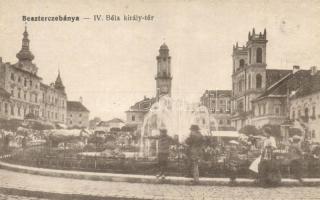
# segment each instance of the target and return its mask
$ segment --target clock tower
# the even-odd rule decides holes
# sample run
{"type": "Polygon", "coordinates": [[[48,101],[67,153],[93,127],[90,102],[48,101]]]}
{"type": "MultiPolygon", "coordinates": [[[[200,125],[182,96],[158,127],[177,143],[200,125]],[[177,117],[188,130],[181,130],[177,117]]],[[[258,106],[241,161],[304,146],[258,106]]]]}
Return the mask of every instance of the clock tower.
{"type": "Polygon", "coordinates": [[[169,55],[169,49],[168,47],[165,43],[161,45],[159,50],[159,54],[156,59],[157,59],[157,74],[155,78],[156,82],[156,97],[158,98],[165,95],[169,95],[171,98],[171,84],[172,80],[171,71],[171,58],[169,55]]]}

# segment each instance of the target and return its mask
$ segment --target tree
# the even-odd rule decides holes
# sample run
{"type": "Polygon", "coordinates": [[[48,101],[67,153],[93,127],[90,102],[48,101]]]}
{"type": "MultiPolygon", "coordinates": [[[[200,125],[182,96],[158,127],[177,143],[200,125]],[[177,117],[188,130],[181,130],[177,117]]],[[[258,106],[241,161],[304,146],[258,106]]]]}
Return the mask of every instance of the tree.
{"type": "Polygon", "coordinates": [[[251,125],[247,125],[245,126],[239,130],[239,132],[248,136],[251,135],[255,136],[256,135],[261,135],[261,131],[256,128],[255,126],[251,125]]]}

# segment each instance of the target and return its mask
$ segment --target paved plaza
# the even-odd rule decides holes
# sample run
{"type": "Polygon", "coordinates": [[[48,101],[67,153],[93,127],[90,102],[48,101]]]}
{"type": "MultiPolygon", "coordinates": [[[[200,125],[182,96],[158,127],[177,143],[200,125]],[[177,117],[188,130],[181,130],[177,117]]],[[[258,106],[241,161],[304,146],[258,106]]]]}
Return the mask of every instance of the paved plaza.
{"type": "MultiPolygon", "coordinates": [[[[179,185],[157,184],[133,183],[97,181],[72,179],[34,175],[9,171],[0,169],[0,185],[1,191],[28,191],[28,197],[23,197],[19,199],[37,199],[32,197],[32,192],[37,195],[33,197],[39,197],[47,198],[47,196],[39,196],[41,193],[66,195],[70,199],[80,199],[81,195],[93,197],[91,199],[102,199],[103,197],[107,199],[167,199],[171,200],[178,199],[195,200],[199,199],[203,200],[210,199],[320,199],[320,187],[288,187],[268,188],[246,187],[211,186],[195,186],[179,185]]],[[[15,194],[11,192],[0,195],[0,199],[16,199],[15,194]]],[[[54,195],[48,195],[48,198],[54,199],[54,195]]],[[[20,192],[18,196],[24,195],[20,192]]]]}

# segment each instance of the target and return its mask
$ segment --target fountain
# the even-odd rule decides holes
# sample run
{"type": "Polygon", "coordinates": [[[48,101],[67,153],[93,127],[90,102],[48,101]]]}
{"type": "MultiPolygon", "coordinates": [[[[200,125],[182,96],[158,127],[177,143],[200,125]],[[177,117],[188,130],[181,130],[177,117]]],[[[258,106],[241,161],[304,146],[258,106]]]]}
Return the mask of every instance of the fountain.
{"type": "Polygon", "coordinates": [[[176,139],[181,143],[183,143],[189,135],[190,131],[189,129],[192,124],[198,125],[200,127],[202,135],[206,136],[210,135],[210,123],[209,114],[207,108],[198,104],[192,104],[187,102],[183,100],[175,100],[167,95],[160,98],[157,102],[152,105],[149,111],[146,115],[141,129],[140,156],[145,157],[152,157],[156,156],[157,150],[157,141],[150,139],[150,137],[154,136],[159,135],[159,129],[162,128],[168,129],[167,130],[168,135],[176,139]]]}

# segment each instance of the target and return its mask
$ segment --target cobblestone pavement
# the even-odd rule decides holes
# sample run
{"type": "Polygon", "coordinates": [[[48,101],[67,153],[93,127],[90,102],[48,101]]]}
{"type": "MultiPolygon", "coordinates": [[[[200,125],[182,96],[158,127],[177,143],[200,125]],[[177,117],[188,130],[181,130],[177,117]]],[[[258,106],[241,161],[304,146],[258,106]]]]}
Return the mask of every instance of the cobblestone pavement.
{"type": "Polygon", "coordinates": [[[0,200],[46,200],[48,199],[36,198],[32,197],[28,197],[13,195],[0,194],[0,200]]]}
{"type": "MultiPolygon", "coordinates": [[[[179,199],[193,200],[222,199],[303,199],[320,199],[320,187],[287,187],[269,188],[247,187],[210,186],[195,186],[179,185],[157,184],[132,183],[122,182],[115,182],[97,181],[73,179],[61,178],[27,174],[14,172],[0,169],[0,188],[31,191],[49,193],[56,193],[68,195],[74,194],[81,195],[87,195],[99,197],[111,197],[135,199],[168,199],[172,200],[179,199]]],[[[10,196],[6,199],[15,199],[15,196],[10,196]]],[[[31,198],[23,197],[20,199],[33,199],[31,198]]]]}

